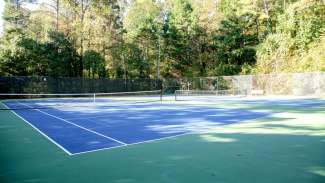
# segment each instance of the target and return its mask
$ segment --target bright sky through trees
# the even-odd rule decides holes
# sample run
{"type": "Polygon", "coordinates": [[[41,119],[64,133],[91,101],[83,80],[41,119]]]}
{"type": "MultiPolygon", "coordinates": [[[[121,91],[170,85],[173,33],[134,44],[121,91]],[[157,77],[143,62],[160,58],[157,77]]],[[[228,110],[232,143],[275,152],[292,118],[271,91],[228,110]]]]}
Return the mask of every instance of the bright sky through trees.
{"type": "Polygon", "coordinates": [[[0,0],[0,15],[1,13],[0,22],[0,32],[2,32],[3,28],[3,24],[2,15],[4,7],[4,0],[0,0]]]}

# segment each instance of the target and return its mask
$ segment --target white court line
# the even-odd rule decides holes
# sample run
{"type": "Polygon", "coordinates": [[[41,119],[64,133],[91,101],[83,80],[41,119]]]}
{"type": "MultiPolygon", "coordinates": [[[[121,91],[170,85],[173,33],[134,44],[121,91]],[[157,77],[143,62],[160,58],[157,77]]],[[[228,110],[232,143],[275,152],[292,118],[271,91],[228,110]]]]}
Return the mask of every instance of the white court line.
{"type": "MultiPolygon", "coordinates": [[[[129,146],[140,144],[142,144],[149,143],[166,139],[174,138],[187,135],[194,134],[198,134],[203,133],[205,132],[184,132],[184,133],[176,135],[150,140],[143,141],[135,143],[128,144],[117,140],[115,138],[114,141],[115,141],[121,144],[123,144],[122,145],[111,147],[104,148],[87,151],[83,151],[79,153],[71,153],[63,148],[62,146],[58,145],[58,144],[52,140],[50,140],[59,146],[60,147],[61,147],[70,155],[78,155],[92,152],[96,152],[98,151],[111,149],[129,146]]],[[[113,138],[105,136],[106,135],[101,134],[83,127],[68,121],[59,117],[51,115],[38,109],[34,109],[42,113],[50,116],[68,123],[83,129],[94,133],[96,134],[110,139],[113,140],[113,138]]],[[[31,107],[27,105],[19,102],[17,100],[17,103],[19,103],[28,107],[31,107]]],[[[38,131],[43,134],[43,133],[36,128],[37,130],[38,131]]],[[[44,135],[47,137],[45,134],[44,135]]],[[[19,115],[18,117],[20,117],[19,115]]]]}
{"type": "MultiPolygon", "coordinates": [[[[93,152],[97,152],[99,151],[112,149],[126,147],[135,145],[142,144],[150,143],[158,141],[180,137],[188,135],[198,135],[202,134],[211,133],[214,128],[209,129],[211,130],[197,131],[185,132],[181,134],[165,137],[149,140],[142,141],[140,142],[132,143],[125,145],[111,147],[98,149],[87,151],[85,151],[77,153],[73,153],[72,156],[76,155],[80,155],[93,152]]],[[[270,116],[263,116],[251,119],[243,120],[239,122],[228,124],[224,124],[219,126],[237,125],[238,124],[247,123],[261,119],[266,118],[268,118],[274,116],[275,114],[282,113],[286,113],[284,112],[273,112],[275,113],[271,113],[270,116]]]]}
{"type": "MultiPolygon", "coordinates": [[[[211,133],[213,128],[209,129],[211,130],[197,131],[185,132],[181,134],[169,136],[167,137],[158,138],[150,140],[145,140],[140,142],[132,143],[124,145],[111,147],[98,149],[87,151],[85,151],[77,153],[73,153],[72,156],[77,155],[79,155],[93,152],[97,152],[99,151],[113,149],[118,148],[127,147],[140,144],[152,143],[153,142],[160,141],[168,139],[177,138],[175,137],[180,137],[188,135],[198,135],[202,134],[211,133]]],[[[225,124],[219,126],[222,126],[233,125],[242,123],[246,123],[252,121],[260,119],[265,118],[265,116],[261,117],[255,118],[254,119],[244,120],[240,122],[229,124],[225,124]]]]}
{"type": "Polygon", "coordinates": [[[77,153],[73,153],[72,156],[75,155],[79,155],[94,152],[105,150],[113,149],[118,148],[127,147],[140,144],[153,143],[151,142],[159,141],[167,139],[169,139],[183,136],[188,135],[203,134],[208,132],[184,132],[184,133],[176,135],[165,137],[149,140],[142,141],[140,142],[132,143],[124,145],[111,147],[104,148],[98,149],[87,151],[85,151],[77,153]]]}
{"type": "MultiPolygon", "coordinates": [[[[113,149],[118,148],[126,147],[135,145],[139,144],[152,143],[150,142],[160,141],[165,139],[169,139],[183,136],[188,135],[195,135],[208,133],[212,132],[209,130],[205,130],[207,131],[185,132],[181,134],[165,137],[149,140],[133,143],[127,144],[125,143],[121,145],[117,146],[104,148],[92,150],[79,152],[77,153],[67,153],[70,155],[79,155],[94,152],[105,150],[113,149]]],[[[262,116],[257,118],[252,119],[244,120],[240,122],[234,123],[235,124],[245,123],[250,121],[259,120],[257,119],[267,118],[266,116],[262,116]]],[[[47,113],[46,114],[59,119],[62,120],[61,118],[54,116],[51,115],[47,113]]],[[[270,117],[278,112],[276,112],[272,114],[270,114],[272,115],[267,117],[270,117]]],[[[226,125],[233,125],[231,124],[223,124],[226,125]]],[[[37,110],[40,112],[43,112],[39,110],[37,110]]],[[[28,105],[22,104],[26,106],[28,105]]],[[[283,113],[281,112],[279,112],[279,113],[283,113]]],[[[56,144],[55,141],[54,143],[56,144]]],[[[41,131],[40,133],[42,133],[41,131]]]]}
{"type": "MultiPolygon", "coordinates": [[[[28,121],[16,113],[15,111],[11,110],[10,110],[12,113],[25,122],[38,132],[51,142],[55,144],[57,146],[62,150],[65,152],[69,155],[73,155],[73,153],[71,153],[66,149],[51,138],[41,131],[36,127],[28,121]]],[[[4,103],[1,104],[4,105],[7,109],[11,109],[4,103]]]]}
{"type": "Polygon", "coordinates": [[[107,114],[102,114],[104,115],[100,115],[88,117],[76,117],[66,118],[66,120],[74,120],[87,119],[85,120],[96,119],[106,117],[109,115],[107,114]]]}
{"type": "MultiPolygon", "coordinates": [[[[119,143],[124,145],[128,145],[127,144],[123,142],[108,136],[102,134],[97,132],[84,127],[76,124],[67,120],[64,119],[50,114],[46,112],[42,111],[38,109],[34,109],[37,111],[39,111],[39,112],[52,117],[60,120],[72,125],[80,128],[89,132],[93,133],[97,135],[105,138],[119,143]]],[[[18,102],[19,104],[24,105],[28,107],[32,107],[30,106],[29,105],[18,102]]]]}
{"type": "Polygon", "coordinates": [[[76,124],[64,119],[50,114],[45,112],[38,109],[35,110],[38,111],[44,114],[60,120],[75,126],[87,131],[95,134],[105,138],[119,143],[124,145],[128,145],[127,144],[111,137],[107,136],[97,132],[84,127],[76,124]]]}

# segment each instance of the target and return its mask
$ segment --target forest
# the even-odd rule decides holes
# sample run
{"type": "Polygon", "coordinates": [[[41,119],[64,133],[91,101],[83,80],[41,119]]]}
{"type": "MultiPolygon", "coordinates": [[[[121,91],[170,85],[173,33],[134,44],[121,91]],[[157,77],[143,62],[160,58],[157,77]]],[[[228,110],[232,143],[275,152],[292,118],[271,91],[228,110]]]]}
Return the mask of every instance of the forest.
{"type": "Polygon", "coordinates": [[[4,28],[0,40],[0,76],[36,76],[126,79],[185,78],[248,74],[256,74],[325,71],[325,0],[49,0],[45,1],[31,0],[6,0],[3,14],[4,28]],[[31,4],[38,5],[30,9],[31,4]]]}

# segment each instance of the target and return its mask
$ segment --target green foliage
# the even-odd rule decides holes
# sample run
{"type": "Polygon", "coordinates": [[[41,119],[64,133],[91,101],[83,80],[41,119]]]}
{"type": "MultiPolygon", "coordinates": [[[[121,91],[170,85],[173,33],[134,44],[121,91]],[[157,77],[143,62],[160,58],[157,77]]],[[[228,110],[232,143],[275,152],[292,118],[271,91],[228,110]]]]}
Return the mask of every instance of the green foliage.
{"type": "Polygon", "coordinates": [[[24,9],[21,8],[21,4],[25,1],[21,0],[12,1],[10,0],[6,0],[3,14],[4,25],[5,31],[12,32],[10,31],[22,30],[27,26],[28,22],[28,17],[30,13],[28,10],[24,9]]]}
{"type": "Polygon", "coordinates": [[[150,74],[150,66],[146,57],[143,57],[144,54],[141,49],[134,44],[129,44],[126,46],[127,48],[128,57],[126,61],[127,68],[128,66],[127,71],[128,77],[133,78],[147,78],[150,74]]]}
{"type": "Polygon", "coordinates": [[[128,38],[133,39],[140,35],[143,30],[152,30],[154,26],[154,24],[159,22],[155,22],[160,14],[160,10],[158,5],[156,4],[151,0],[144,0],[140,1],[134,1],[132,7],[129,9],[128,14],[124,22],[125,23],[125,27],[128,31],[128,38]]]}
{"type": "Polygon", "coordinates": [[[291,69],[291,66],[285,61],[288,59],[292,56],[294,55],[295,49],[296,47],[294,42],[289,35],[280,33],[278,34],[273,34],[269,35],[266,39],[259,47],[257,51],[257,56],[258,60],[257,65],[258,72],[264,73],[277,72],[289,66],[291,69]]]}
{"type": "Polygon", "coordinates": [[[192,69],[195,62],[197,60],[198,50],[196,47],[195,40],[197,28],[197,18],[194,13],[193,8],[188,0],[177,0],[172,2],[172,6],[168,15],[166,23],[164,35],[163,35],[166,46],[165,51],[166,56],[168,60],[166,62],[171,65],[167,67],[163,67],[163,75],[171,77],[193,77],[193,71],[192,69]]]}
{"type": "Polygon", "coordinates": [[[253,32],[246,32],[246,30],[249,30],[251,25],[249,22],[251,14],[247,14],[239,17],[237,16],[232,16],[225,20],[221,22],[221,25],[215,38],[215,45],[214,45],[216,52],[215,56],[217,61],[216,63],[217,67],[216,71],[218,75],[232,75],[241,72],[242,65],[251,65],[255,64],[256,60],[255,56],[256,52],[252,46],[255,46],[258,42],[257,34],[253,32]]]}
{"type": "Polygon", "coordinates": [[[174,78],[242,74],[248,74],[252,72],[267,73],[324,70],[324,58],[325,12],[325,5],[323,0],[206,0],[166,0],[162,1],[150,0],[139,0],[129,1],[105,0],[77,1],[73,0],[47,1],[36,11],[31,11],[23,6],[24,0],[12,1],[6,0],[4,15],[4,30],[0,42],[0,75],[33,75],[56,76],[128,78],[156,78],[160,69],[161,76],[174,78]]]}
{"type": "Polygon", "coordinates": [[[1,75],[26,75],[31,74],[26,70],[28,69],[27,64],[28,66],[25,55],[23,53],[23,48],[17,45],[22,41],[22,37],[14,37],[14,39],[8,40],[3,40],[1,45],[0,54],[0,71],[1,75]]]}
{"type": "Polygon", "coordinates": [[[307,51],[309,52],[304,53],[300,58],[301,59],[298,64],[295,65],[295,70],[300,71],[298,72],[315,71],[325,71],[325,51],[324,53],[325,47],[325,36],[322,36],[319,40],[313,43],[309,46],[311,48],[307,51]]]}
{"type": "Polygon", "coordinates": [[[3,41],[1,45],[2,47],[0,54],[0,71],[2,75],[15,75],[19,76],[36,75],[46,75],[58,77],[61,76],[66,76],[75,77],[80,76],[80,72],[82,68],[79,57],[76,52],[71,41],[64,37],[63,33],[50,32],[49,39],[50,37],[50,41],[43,44],[35,41],[35,40],[22,36],[11,38],[10,37],[7,41],[3,41]]]}
{"type": "Polygon", "coordinates": [[[256,66],[255,72],[267,73],[274,72],[290,72],[303,71],[296,68],[305,68],[299,64],[305,65],[300,61],[309,50],[311,44],[319,39],[322,33],[324,33],[325,21],[325,5],[320,0],[301,0],[288,7],[284,13],[278,16],[278,22],[276,33],[270,34],[260,46],[257,53],[258,59],[257,68],[256,66]]]}
{"type": "Polygon", "coordinates": [[[80,58],[80,57],[77,53],[73,45],[74,45],[73,41],[64,36],[65,35],[59,32],[50,32],[49,35],[50,41],[44,44],[45,52],[46,55],[49,60],[49,70],[48,74],[51,76],[55,76],[57,77],[59,76],[80,77],[82,73],[82,64],[80,58]]]}
{"type": "Polygon", "coordinates": [[[97,52],[93,50],[87,50],[84,54],[84,60],[83,65],[84,63],[84,69],[87,69],[88,71],[88,76],[91,77],[91,75],[94,79],[95,75],[97,75],[100,77],[105,77],[106,73],[105,66],[105,59],[97,52]]]}

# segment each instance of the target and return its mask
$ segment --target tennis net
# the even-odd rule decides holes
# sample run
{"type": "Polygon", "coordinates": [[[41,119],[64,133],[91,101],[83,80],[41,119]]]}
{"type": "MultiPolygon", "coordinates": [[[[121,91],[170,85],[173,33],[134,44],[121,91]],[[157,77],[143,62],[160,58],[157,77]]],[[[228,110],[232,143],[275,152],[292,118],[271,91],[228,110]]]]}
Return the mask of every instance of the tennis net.
{"type": "Polygon", "coordinates": [[[175,99],[176,101],[193,100],[203,100],[201,101],[207,100],[211,101],[212,100],[217,100],[231,98],[245,97],[247,92],[243,91],[235,90],[176,90],[175,93],[175,99]]]}
{"type": "Polygon", "coordinates": [[[101,107],[119,105],[127,104],[144,103],[162,101],[162,94],[161,90],[157,90],[153,91],[145,91],[127,92],[105,93],[79,93],[67,94],[0,94],[0,98],[1,102],[0,110],[7,110],[30,109],[37,109],[56,108],[83,107],[101,107]]]}

